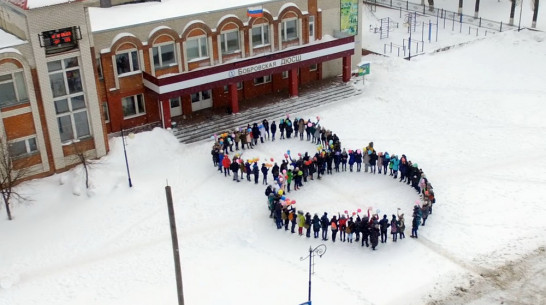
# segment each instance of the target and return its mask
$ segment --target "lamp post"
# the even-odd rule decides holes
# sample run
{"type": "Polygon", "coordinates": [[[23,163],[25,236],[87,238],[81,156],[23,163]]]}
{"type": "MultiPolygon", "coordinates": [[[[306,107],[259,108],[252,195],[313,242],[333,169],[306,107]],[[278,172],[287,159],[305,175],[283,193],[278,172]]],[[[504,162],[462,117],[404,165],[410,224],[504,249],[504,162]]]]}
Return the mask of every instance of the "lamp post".
{"type": "Polygon", "coordinates": [[[125,160],[128,177],[129,188],[130,187],[132,187],[132,183],[130,173],[128,162],[126,149],[125,146],[126,146],[124,136],[124,132],[122,127],[121,131],[122,141],[124,153],[125,160]]]}
{"type": "Polygon", "coordinates": [[[522,15],[523,0],[520,0],[520,13],[518,25],[518,33],[521,29],[521,26],[520,28],[522,15]]]}
{"type": "Polygon", "coordinates": [[[322,257],[326,251],[327,247],[323,244],[321,244],[314,248],[313,249],[310,245],[309,252],[309,256],[300,258],[300,261],[302,261],[308,258],[309,258],[309,277],[308,298],[308,302],[303,304],[307,304],[311,305],[311,277],[314,272],[312,272],[313,260],[313,259],[315,255],[319,255],[319,257],[322,257]]]}

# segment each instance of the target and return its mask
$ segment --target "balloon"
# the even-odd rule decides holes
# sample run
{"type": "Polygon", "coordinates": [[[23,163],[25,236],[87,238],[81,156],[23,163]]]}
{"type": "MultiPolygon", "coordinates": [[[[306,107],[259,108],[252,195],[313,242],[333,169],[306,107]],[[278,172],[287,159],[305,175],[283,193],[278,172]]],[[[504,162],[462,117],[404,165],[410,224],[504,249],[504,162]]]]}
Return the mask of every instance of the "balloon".
{"type": "Polygon", "coordinates": [[[357,208],[357,212],[360,213],[361,211],[360,207],[358,210],[357,208]]]}
{"type": "Polygon", "coordinates": [[[329,143],[330,145],[333,144],[333,140],[329,140],[329,143]]]}
{"type": "Polygon", "coordinates": [[[281,181],[281,184],[284,180],[284,178],[280,177],[278,179],[280,183],[281,181]]]}
{"type": "Polygon", "coordinates": [[[361,150],[359,149],[357,149],[357,153],[360,154],[361,152],[361,150]]]}
{"type": "Polygon", "coordinates": [[[376,215],[377,213],[379,216],[380,212],[380,209],[377,209],[376,211],[376,215]]]}
{"type": "Polygon", "coordinates": [[[290,155],[290,150],[287,150],[287,154],[290,155]]]}
{"type": "Polygon", "coordinates": [[[308,127],[312,127],[312,123],[310,121],[307,125],[308,127]]]}
{"type": "Polygon", "coordinates": [[[288,154],[285,153],[284,156],[287,160],[289,156],[288,155],[288,154]]]}
{"type": "Polygon", "coordinates": [[[286,200],[286,198],[284,195],[282,196],[281,197],[282,200],[286,200]]]}
{"type": "Polygon", "coordinates": [[[348,214],[348,211],[346,210],[343,212],[346,214],[348,214]]]}
{"type": "Polygon", "coordinates": [[[291,203],[292,204],[296,204],[296,200],[292,200],[291,203]]]}
{"type": "Polygon", "coordinates": [[[287,171],[285,170],[287,169],[283,169],[283,174],[286,174],[287,171]]]}
{"type": "Polygon", "coordinates": [[[283,190],[282,189],[278,191],[279,196],[280,195],[283,195],[283,190]]]}
{"type": "Polygon", "coordinates": [[[355,214],[356,216],[356,212],[352,212],[353,217],[355,214]]]}
{"type": "Polygon", "coordinates": [[[213,136],[211,136],[210,139],[213,140],[216,138],[213,136]]]}
{"type": "Polygon", "coordinates": [[[289,118],[289,114],[287,112],[286,117],[289,118]]]}
{"type": "Polygon", "coordinates": [[[416,200],[415,203],[415,205],[420,205],[420,200],[416,200]]]}
{"type": "Polygon", "coordinates": [[[300,153],[298,153],[298,156],[301,157],[303,155],[300,153]]]}
{"type": "Polygon", "coordinates": [[[273,162],[274,162],[274,158],[270,158],[270,161],[273,162]]]}
{"type": "Polygon", "coordinates": [[[322,145],[318,145],[319,150],[323,148],[323,146],[322,145]]]}
{"type": "Polygon", "coordinates": [[[318,116],[316,118],[318,122],[320,119],[320,117],[318,116]]]}

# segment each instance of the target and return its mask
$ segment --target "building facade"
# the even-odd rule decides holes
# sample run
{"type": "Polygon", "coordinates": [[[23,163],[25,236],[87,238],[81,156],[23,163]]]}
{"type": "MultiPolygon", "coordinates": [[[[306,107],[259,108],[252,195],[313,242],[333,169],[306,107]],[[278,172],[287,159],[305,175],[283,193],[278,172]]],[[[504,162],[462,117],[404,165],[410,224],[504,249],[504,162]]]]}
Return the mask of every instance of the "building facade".
{"type": "Polygon", "coordinates": [[[143,126],[171,127],[172,121],[180,121],[203,109],[220,108],[236,114],[241,100],[251,100],[266,94],[283,94],[297,97],[300,85],[341,74],[344,81],[348,81],[355,64],[360,61],[361,45],[358,31],[362,7],[358,0],[329,0],[259,1],[250,14],[249,7],[222,7],[218,1],[218,9],[210,11],[211,5],[178,11],[181,1],[165,0],[161,2],[138,4],[125,4],[121,1],[73,1],[55,0],[55,5],[33,7],[32,0],[0,0],[0,28],[9,39],[0,48],[0,131],[6,141],[19,160],[29,161],[38,173],[45,174],[60,171],[74,164],[76,150],[84,150],[92,157],[100,157],[108,151],[108,135],[127,129],[143,126]],[[146,15],[140,13],[143,7],[148,10],[146,15]],[[121,14],[135,18],[117,18],[121,14]]]}

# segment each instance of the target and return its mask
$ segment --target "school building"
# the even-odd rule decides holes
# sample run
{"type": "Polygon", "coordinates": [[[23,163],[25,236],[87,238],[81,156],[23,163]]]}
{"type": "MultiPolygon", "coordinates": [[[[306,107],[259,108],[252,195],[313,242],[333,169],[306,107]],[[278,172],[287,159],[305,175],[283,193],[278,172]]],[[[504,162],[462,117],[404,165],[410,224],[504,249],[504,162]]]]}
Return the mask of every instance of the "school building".
{"type": "Polygon", "coordinates": [[[154,126],[171,127],[172,121],[180,121],[203,109],[221,108],[234,113],[239,112],[239,102],[268,94],[298,95],[299,86],[315,81],[340,75],[347,82],[361,57],[360,35],[362,3],[357,0],[345,0],[243,1],[246,5],[234,7],[221,0],[196,1],[192,0],[133,1],[121,0],[0,0],[0,137],[17,167],[31,168],[33,177],[47,175],[65,170],[78,162],[77,154],[83,152],[90,158],[104,157],[108,150],[108,136],[127,130],[154,126]]]}

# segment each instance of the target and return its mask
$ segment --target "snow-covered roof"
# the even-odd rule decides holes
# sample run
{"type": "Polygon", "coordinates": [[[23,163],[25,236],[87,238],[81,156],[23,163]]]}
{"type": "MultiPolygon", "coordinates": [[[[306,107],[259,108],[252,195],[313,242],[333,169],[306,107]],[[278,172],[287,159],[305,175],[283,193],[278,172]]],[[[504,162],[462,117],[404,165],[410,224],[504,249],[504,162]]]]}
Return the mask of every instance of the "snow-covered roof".
{"type": "MultiPolygon", "coordinates": [[[[115,6],[109,8],[91,7],[89,9],[91,28],[93,32],[97,32],[151,22],[184,16],[188,16],[232,8],[248,7],[254,5],[279,1],[281,0],[209,0],[205,1],[187,0],[163,0],[160,2],[149,2],[132,4],[115,6]]],[[[45,0],[33,0],[36,1],[47,1],[45,0]]]]}
{"type": "Polygon", "coordinates": [[[42,7],[50,6],[65,3],[75,2],[80,1],[85,1],[83,0],[4,0],[6,1],[14,4],[26,10],[29,9],[34,9],[42,7]]]}
{"type": "Polygon", "coordinates": [[[0,49],[11,47],[19,45],[26,43],[26,41],[22,40],[15,36],[0,29],[0,49]]]}

